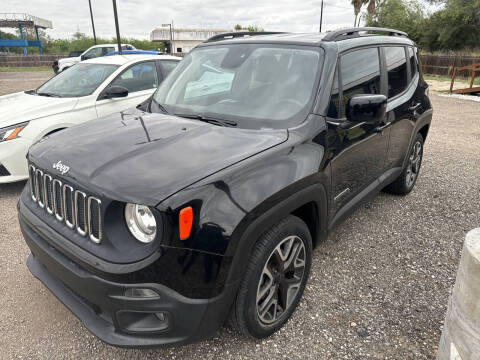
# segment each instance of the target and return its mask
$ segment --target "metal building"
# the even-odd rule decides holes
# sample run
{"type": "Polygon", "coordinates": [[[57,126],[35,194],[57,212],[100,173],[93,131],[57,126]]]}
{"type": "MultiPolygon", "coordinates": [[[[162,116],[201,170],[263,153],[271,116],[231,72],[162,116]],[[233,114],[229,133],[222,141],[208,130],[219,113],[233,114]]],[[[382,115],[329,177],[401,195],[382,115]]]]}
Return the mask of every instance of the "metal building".
{"type": "Polygon", "coordinates": [[[32,46],[39,48],[39,53],[42,54],[42,43],[39,38],[38,31],[39,28],[43,29],[52,28],[52,23],[51,21],[23,13],[0,13],[0,28],[19,28],[20,35],[20,39],[1,39],[1,33],[0,36],[0,48],[11,47],[23,47],[24,54],[27,54],[27,47],[32,46]],[[29,41],[24,38],[23,29],[25,27],[29,27],[34,28],[36,35],[36,41],[29,41]]]}
{"type": "Polygon", "coordinates": [[[171,49],[173,51],[166,51],[173,53],[187,53],[194,47],[200,43],[215,35],[232,31],[233,30],[217,29],[173,29],[170,27],[160,27],[153,30],[150,35],[150,40],[153,41],[163,42],[167,50],[171,49]]]}

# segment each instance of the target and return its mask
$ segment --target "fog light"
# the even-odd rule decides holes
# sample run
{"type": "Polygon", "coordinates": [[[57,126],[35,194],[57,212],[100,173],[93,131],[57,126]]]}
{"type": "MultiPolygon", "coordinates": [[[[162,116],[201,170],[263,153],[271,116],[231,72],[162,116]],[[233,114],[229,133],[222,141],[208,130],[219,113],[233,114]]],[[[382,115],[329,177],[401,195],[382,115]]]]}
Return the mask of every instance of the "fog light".
{"type": "Polygon", "coordinates": [[[155,313],[156,317],[161,321],[163,321],[161,322],[165,321],[166,317],[166,314],[163,312],[158,312],[160,313],[155,313]]]}
{"type": "Polygon", "coordinates": [[[139,298],[158,298],[160,297],[158,293],[153,290],[145,288],[129,288],[125,291],[125,295],[126,297],[139,298]]]}
{"type": "Polygon", "coordinates": [[[149,332],[157,332],[166,331],[170,326],[170,317],[168,312],[157,312],[153,313],[137,311],[120,310],[116,314],[118,324],[123,331],[134,333],[149,332]]]}

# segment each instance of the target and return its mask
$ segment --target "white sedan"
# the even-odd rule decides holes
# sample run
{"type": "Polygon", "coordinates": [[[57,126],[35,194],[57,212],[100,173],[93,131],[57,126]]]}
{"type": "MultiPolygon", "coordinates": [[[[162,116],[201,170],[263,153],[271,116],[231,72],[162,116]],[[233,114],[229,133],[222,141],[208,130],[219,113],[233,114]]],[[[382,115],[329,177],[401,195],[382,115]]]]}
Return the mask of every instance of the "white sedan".
{"type": "Polygon", "coordinates": [[[28,178],[26,155],[29,148],[33,143],[54,132],[136,106],[145,100],[154,92],[158,85],[179,62],[180,58],[166,55],[116,55],[84,61],[58,74],[36,89],[7,95],[0,97],[0,183],[16,182],[28,178]]]}

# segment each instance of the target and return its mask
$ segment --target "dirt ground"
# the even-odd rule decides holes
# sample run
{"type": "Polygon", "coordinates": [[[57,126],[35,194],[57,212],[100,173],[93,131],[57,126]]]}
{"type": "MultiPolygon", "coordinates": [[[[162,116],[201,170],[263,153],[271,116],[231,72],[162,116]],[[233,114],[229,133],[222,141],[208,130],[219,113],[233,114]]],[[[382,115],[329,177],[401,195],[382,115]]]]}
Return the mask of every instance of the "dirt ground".
{"type": "MultiPolygon", "coordinates": [[[[226,329],[221,329],[215,338],[194,345],[143,350],[113,348],[95,338],[42,284],[31,276],[25,264],[29,251],[23,240],[17,220],[16,203],[24,184],[0,185],[0,317],[0,358],[59,359],[155,359],[346,359],[434,359],[441,332],[450,290],[453,284],[465,234],[471,229],[480,226],[480,154],[480,104],[472,101],[442,97],[431,91],[431,98],[434,109],[434,117],[426,144],[421,174],[413,192],[404,198],[381,193],[373,200],[359,208],[351,217],[333,231],[326,242],[319,245],[314,253],[312,270],[303,299],[293,317],[280,332],[262,341],[247,339],[226,329]]],[[[16,81],[14,73],[0,73],[0,93],[35,87],[45,74],[22,73],[16,81]]]]}

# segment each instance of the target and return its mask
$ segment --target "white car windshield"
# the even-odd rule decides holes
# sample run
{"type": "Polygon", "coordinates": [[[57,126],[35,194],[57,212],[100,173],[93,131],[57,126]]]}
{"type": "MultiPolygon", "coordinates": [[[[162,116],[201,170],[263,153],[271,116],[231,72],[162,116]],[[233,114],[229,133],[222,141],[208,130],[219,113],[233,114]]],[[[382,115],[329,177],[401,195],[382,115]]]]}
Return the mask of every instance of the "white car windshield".
{"type": "Polygon", "coordinates": [[[246,44],[228,44],[202,47],[194,50],[184,58],[157,90],[154,100],[163,109],[172,114],[205,117],[242,122],[243,127],[276,126],[279,122],[301,117],[307,115],[314,96],[320,66],[323,60],[323,52],[320,48],[288,45],[246,44]]]}
{"type": "Polygon", "coordinates": [[[35,91],[37,95],[60,97],[79,97],[89,95],[95,91],[99,85],[119,67],[118,65],[104,64],[82,64],[80,63],[60,73],[42,85],[35,91]]]}

